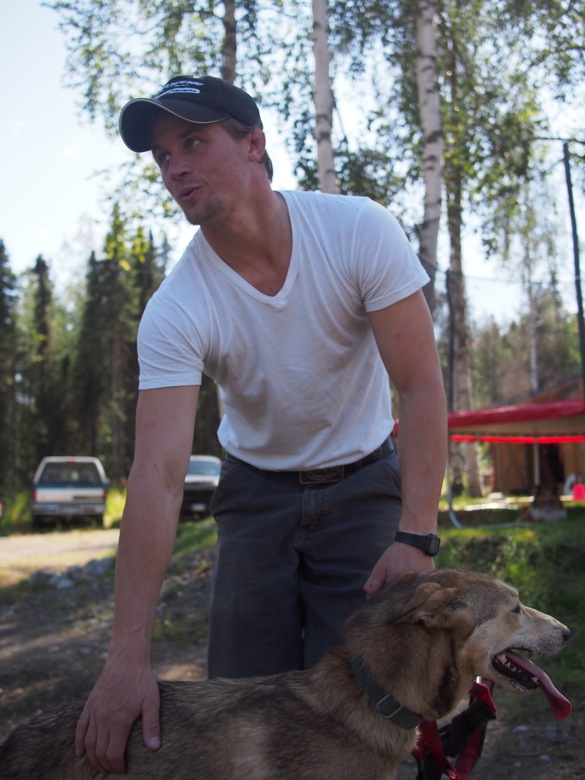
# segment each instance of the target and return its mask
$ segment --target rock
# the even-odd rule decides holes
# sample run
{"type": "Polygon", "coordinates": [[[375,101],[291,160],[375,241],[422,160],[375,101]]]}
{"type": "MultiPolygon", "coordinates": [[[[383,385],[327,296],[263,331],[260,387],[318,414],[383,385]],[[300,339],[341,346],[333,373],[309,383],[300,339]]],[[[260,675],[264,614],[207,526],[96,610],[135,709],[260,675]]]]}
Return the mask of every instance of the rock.
{"type": "Polygon", "coordinates": [[[561,740],[558,730],[554,727],[546,727],[544,730],[543,735],[546,740],[550,742],[560,742],[561,740]]]}
{"type": "Polygon", "coordinates": [[[57,575],[56,570],[46,567],[32,573],[29,578],[29,583],[36,588],[47,587],[51,579],[57,575]]]}
{"type": "Polygon", "coordinates": [[[61,574],[57,574],[50,578],[48,582],[49,586],[57,590],[63,590],[68,589],[74,586],[73,582],[69,577],[67,572],[61,574]]]}
{"type": "Polygon", "coordinates": [[[102,577],[108,572],[111,567],[111,560],[107,557],[102,559],[92,559],[85,565],[83,571],[85,576],[92,579],[102,577]]]}

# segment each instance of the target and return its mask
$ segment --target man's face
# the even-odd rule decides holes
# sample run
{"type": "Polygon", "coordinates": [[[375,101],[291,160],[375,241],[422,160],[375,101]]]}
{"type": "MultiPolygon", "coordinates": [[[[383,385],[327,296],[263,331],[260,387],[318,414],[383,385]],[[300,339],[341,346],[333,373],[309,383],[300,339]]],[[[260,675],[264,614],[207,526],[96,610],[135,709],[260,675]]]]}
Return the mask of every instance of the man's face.
{"type": "Polygon", "coordinates": [[[184,212],[190,224],[203,225],[228,216],[239,200],[249,167],[247,163],[246,139],[236,141],[220,123],[204,124],[194,124],[171,115],[164,114],[156,120],[152,133],[152,149],[154,158],[160,169],[165,186],[184,212]]]}

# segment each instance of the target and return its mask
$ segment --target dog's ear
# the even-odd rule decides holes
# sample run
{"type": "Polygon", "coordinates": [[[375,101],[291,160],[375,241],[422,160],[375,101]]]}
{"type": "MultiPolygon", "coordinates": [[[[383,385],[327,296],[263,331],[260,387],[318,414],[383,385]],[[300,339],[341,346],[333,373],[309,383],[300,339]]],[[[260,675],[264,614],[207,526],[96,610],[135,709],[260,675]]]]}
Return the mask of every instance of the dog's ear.
{"type": "Polygon", "coordinates": [[[450,629],[465,632],[471,631],[475,622],[471,608],[465,601],[461,599],[456,588],[444,587],[435,582],[424,582],[419,585],[401,613],[390,618],[387,623],[396,623],[400,622],[412,624],[419,623],[430,629],[450,629]]]}

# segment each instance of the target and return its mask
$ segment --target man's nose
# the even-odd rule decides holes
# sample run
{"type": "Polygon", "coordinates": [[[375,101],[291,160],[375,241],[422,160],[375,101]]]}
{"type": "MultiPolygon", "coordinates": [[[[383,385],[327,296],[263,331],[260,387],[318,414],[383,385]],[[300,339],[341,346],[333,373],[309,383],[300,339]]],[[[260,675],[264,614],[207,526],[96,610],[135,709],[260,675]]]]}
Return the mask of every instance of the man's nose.
{"type": "Polygon", "coordinates": [[[169,160],[169,165],[168,167],[169,175],[174,179],[180,178],[191,171],[191,166],[187,159],[184,155],[172,155],[169,160]]]}

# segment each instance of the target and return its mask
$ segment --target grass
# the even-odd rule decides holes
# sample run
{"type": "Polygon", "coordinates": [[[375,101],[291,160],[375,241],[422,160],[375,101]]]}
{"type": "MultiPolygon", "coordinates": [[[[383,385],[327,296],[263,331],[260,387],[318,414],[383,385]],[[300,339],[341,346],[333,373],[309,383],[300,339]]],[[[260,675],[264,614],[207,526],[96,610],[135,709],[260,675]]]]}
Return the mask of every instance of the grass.
{"type": "Polygon", "coordinates": [[[27,491],[21,491],[12,496],[5,495],[2,500],[2,513],[0,516],[0,533],[12,532],[16,529],[20,529],[25,524],[30,525],[30,511],[29,507],[30,495],[27,491]]]}
{"type": "Polygon", "coordinates": [[[216,528],[215,523],[210,519],[200,521],[179,523],[174,549],[174,557],[179,558],[183,554],[201,551],[208,547],[216,541],[216,528]]]}
{"type": "Polygon", "coordinates": [[[212,517],[202,521],[179,523],[172,559],[163,587],[153,634],[153,639],[173,642],[202,641],[206,638],[208,630],[207,613],[207,595],[197,596],[193,590],[187,598],[183,592],[185,587],[185,574],[192,583],[211,569],[212,563],[206,552],[216,541],[216,527],[212,517]],[[203,598],[203,602],[194,603],[193,599],[203,598]]]}
{"type": "Polygon", "coordinates": [[[125,489],[110,487],[108,493],[106,504],[106,510],[104,516],[104,527],[109,528],[119,526],[121,520],[126,497],[126,493],[125,489]]]}

